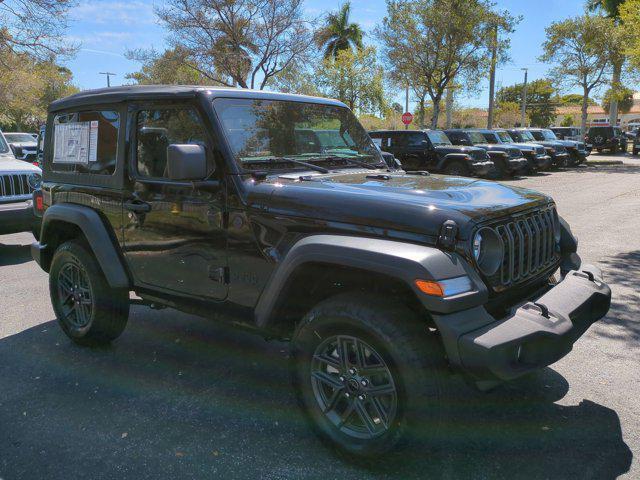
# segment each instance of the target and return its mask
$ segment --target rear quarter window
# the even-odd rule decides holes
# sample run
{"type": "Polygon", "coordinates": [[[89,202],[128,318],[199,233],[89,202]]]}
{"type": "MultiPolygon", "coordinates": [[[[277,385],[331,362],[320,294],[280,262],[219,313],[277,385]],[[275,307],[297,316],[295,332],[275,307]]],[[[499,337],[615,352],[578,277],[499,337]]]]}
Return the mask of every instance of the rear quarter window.
{"type": "Polygon", "coordinates": [[[120,128],[120,116],[118,112],[109,110],[89,111],[57,114],[54,118],[53,126],[52,153],[50,159],[50,168],[53,173],[69,173],[99,175],[113,175],[116,169],[118,144],[118,136],[120,128]]]}

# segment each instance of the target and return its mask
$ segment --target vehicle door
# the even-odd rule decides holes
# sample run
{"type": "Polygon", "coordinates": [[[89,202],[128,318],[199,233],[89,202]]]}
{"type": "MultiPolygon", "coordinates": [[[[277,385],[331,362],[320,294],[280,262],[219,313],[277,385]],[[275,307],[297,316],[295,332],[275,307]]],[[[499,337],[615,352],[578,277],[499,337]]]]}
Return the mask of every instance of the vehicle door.
{"type": "Polygon", "coordinates": [[[137,285],[163,292],[216,300],[224,299],[227,295],[227,266],[224,183],[221,166],[215,160],[216,142],[205,127],[203,117],[194,104],[186,102],[147,104],[129,107],[129,126],[131,137],[129,152],[130,190],[124,204],[126,218],[124,231],[125,255],[137,285]],[[219,188],[195,188],[193,182],[174,181],[169,178],[167,149],[171,145],[202,145],[206,152],[209,185],[219,181],[219,188]]]}
{"type": "Polygon", "coordinates": [[[428,145],[426,135],[424,132],[408,132],[402,135],[404,150],[404,158],[402,161],[403,167],[407,170],[419,170],[427,168],[426,150],[428,145]]]}

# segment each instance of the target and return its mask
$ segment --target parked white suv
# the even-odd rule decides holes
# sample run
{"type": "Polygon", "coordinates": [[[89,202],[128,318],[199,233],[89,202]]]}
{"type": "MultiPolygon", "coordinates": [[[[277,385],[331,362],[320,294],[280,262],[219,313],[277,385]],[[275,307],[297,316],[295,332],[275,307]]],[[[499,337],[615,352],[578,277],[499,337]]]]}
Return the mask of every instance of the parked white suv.
{"type": "Polygon", "coordinates": [[[25,231],[32,231],[37,236],[40,221],[34,214],[32,203],[32,197],[33,191],[39,188],[42,176],[41,169],[27,162],[21,161],[16,159],[3,135],[0,130],[0,235],[25,231]]]}

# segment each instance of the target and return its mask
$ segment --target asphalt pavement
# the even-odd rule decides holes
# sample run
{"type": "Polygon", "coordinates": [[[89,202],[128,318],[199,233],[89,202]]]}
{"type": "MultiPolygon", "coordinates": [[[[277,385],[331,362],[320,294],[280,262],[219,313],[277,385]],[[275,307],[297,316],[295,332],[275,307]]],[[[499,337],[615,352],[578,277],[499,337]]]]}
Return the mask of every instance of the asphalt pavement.
{"type": "Polygon", "coordinates": [[[378,478],[471,479],[484,478],[585,479],[640,478],[640,288],[640,162],[626,157],[624,165],[587,167],[511,180],[510,184],[550,193],[580,239],[580,252],[584,259],[602,267],[615,295],[610,315],[590,329],[566,358],[538,373],[483,394],[456,380],[459,401],[452,406],[455,414],[444,435],[370,464],[355,464],[335,456],[313,436],[297,408],[287,375],[287,346],[171,310],[154,311],[142,306],[133,307],[127,331],[112,346],[94,350],[73,345],[58,328],[49,301],[47,277],[30,258],[28,245],[34,240],[28,233],[0,237],[0,479],[158,479],[162,478],[281,479],[369,479],[378,478]]]}

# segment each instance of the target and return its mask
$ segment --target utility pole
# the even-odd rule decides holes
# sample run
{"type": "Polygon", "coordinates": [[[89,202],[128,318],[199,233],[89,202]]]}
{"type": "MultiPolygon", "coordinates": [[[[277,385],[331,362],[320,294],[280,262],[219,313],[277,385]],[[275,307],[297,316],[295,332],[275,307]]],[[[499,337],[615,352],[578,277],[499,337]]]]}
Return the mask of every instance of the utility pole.
{"type": "Polygon", "coordinates": [[[494,113],[495,91],[495,81],[496,71],[497,57],[498,35],[498,28],[496,25],[494,28],[493,40],[491,48],[491,59],[490,78],[489,101],[488,117],[487,124],[487,128],[489,129],[493,128],[494,113]]]}
{"type": "MultiPolygon", "coordinates": [[[[407,83],[405,94],[405,112],[409,112],[409,86],[407,83]]],[[[409,125],[407,123],[405,126],[405,130],[407,130],[409,129],[409,125]]]]}
{"type": "Polygon", "coordinates": [[[100,75],[105,75],[107,80],[107,87],[110,87],[110,77],[116,75],[115,73],[107,72],[99,72],[100,75]]]}
{"type": "Polygon", "coordinates": [[[527,95],[527,91],[528,71],[527,67],[520,69],[525,72],[523,90],[522,95],[521,118],[521,122],[520,127],[526,127],[526,117],[527,95]]]}

